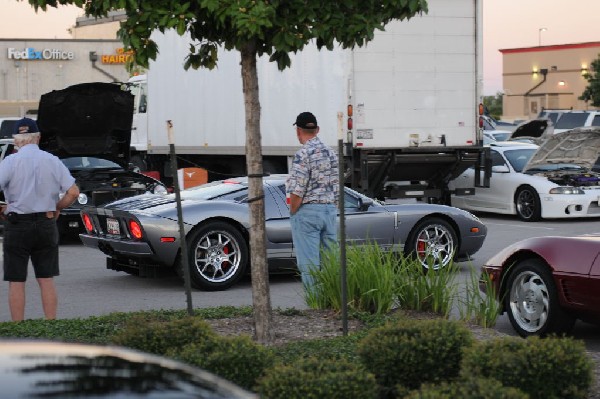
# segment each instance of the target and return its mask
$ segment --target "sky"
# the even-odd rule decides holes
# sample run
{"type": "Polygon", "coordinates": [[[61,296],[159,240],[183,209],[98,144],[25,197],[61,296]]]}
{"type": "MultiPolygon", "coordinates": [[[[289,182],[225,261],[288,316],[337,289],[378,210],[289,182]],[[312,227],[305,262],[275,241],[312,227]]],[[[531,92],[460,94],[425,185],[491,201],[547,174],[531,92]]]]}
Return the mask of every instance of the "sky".
{"type": "MultiPolygon", "coordinates": [[[[600,0],[483,0],[484,26],[483,34],[484,90],[484,95],[492,95],[502,91],[502,59],[500,49],[528,47],[538,46],[541,38],[541,45],[549,45],[600,41],[600,29],[597,24],[600,14],[600,0]]],[[[49,7],[47,12],[35,12],[27,1],[7,0],[0,0],[0,38],[70,38],[68,29],[74,25],[76,17],[84,15],[81,10],[72,6],[61,6],[57,9],[49,7]]]]}

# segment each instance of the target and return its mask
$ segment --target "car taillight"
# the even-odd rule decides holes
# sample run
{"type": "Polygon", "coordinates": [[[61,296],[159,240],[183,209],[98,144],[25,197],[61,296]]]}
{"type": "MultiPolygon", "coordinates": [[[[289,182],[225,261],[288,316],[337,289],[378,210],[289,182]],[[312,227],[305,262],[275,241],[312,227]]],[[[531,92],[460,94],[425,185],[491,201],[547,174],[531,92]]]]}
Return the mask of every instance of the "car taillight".
{"type": "Polygon", "coordinates": [[[93,225],[90,217],[88,214],[84,213],[83,215],[82,213],[82,219],[85,227],[88,233],[91,233],[93,230],[93,225]]]}
{"type": "Polygon", "coordinates": [[[141,239],[142,237],[142,229],[140,225],[137,221],[131,219],[128,223],[129,230],[133,238],[137,239],[141,239]]]}

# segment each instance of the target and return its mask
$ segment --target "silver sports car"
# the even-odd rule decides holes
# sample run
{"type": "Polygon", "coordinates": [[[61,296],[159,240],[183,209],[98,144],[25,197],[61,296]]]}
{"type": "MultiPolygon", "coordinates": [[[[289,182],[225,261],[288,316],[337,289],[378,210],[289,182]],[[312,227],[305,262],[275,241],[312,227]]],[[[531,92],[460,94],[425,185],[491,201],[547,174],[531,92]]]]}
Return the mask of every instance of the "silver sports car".
{"type": "MultiPolygon", "coordinates": [[[[384,204],[345,188],[346,237],[348,242],[356,244],[374,242],[386,249],[418,258],[425,267],[442,268],[453,259],[464,260],[481,248],[487,233],[486,227],[471,213],[448,206],[415,203],[399,205],[384,204]]],[[[180,248],[175,195],[145,194],[116,201],[101,207],[85,207],[80,213],[87,232],[79,235],[84,245],[99,249],[107,255],[107,268],[143,276],[154,276],[164,269],[174,270],[182,277],[183,272],[179,258],[180,248]]],[[[249,213],[247,201],[248,191],[247,178],[237,178],[210,183],[181,191],[190,272],[193,286],[205,290],[223,290],[229,288],[249,269],[249,213]]],[[[285,192],[285,175],[264,177],[266,233],[269,272],[296,270],[295,260],[285,192]]]]}

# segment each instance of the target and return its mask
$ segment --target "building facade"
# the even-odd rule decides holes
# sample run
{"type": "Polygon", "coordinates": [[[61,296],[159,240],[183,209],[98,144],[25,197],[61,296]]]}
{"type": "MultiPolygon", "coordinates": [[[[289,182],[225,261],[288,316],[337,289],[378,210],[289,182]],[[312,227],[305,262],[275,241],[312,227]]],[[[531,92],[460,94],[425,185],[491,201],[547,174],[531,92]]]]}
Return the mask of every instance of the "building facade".
{"type": "Polygon", "coordinates": [[[530,47],[500,50],[503,60],[503,120],[524,120],[535,118],[542,109],[573,109],[582,110],[597,109],[589,104],[578,99],[588,84],[585,75],[590,72],[590,63],[600,56],[600,42],[583,43],[530,47]]]}
{"type": "Polygon", "coordinates": [[[90,39],[0,39],[0,116],[22,116],[28,113],[34,114],[41,95],[49,91],[62,89],[71,85],[87,82],[126,82],[130,76],[125,67],[128,55],[123,52],[122,44],[119,40],[90,39]]]}

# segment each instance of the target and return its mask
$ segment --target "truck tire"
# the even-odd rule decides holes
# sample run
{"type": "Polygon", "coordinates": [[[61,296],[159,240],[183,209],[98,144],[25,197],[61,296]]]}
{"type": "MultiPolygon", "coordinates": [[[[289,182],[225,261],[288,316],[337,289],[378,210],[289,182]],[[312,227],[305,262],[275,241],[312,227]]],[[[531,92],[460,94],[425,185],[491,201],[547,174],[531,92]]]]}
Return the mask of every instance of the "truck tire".
{"type": "Polygon", "coordinates": [[[458,248],[458,243],[457,234],[452,226],[447,222],[440,218],[434,217],[427,217],[416,224],[407,239],[404,251],[406,256],[410,257],[419,261],[425,270],[432,268],[435,270],[445,267],[451,262],[458,248]]]}
{"type": "Polygon", "coordinates": [[[242,234],[233,226],[224,222],[209,222],[191,233],[187,242],[191,284],[195,288],[208,291],[226,290],[232,286],[245,274],[249,258],[248,246],[242,234]]]}

